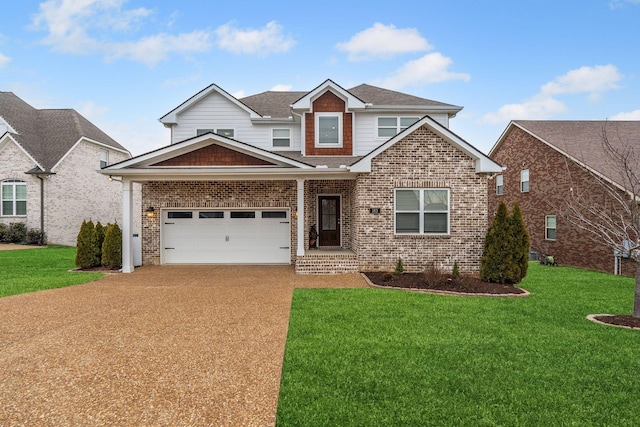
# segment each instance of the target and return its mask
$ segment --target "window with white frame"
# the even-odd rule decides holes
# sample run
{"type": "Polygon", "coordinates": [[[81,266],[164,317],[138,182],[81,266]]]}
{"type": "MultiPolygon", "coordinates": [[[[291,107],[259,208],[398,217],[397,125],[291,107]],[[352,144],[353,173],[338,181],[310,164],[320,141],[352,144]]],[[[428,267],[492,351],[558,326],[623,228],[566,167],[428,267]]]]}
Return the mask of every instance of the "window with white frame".
{"type": "Polygon", "coordinates": [[[99,162],[100,168],[103,168],[109,165],[109,154],[108,150],[101,149],[99,155],[99,162]]]}
{"type": "Polygon", "coordinates": [[[545,218],[545,239],[548,240],[556,240],[556,216],[554,215],[547,215],[545,218]]]}
{"type": "Polygon", "coordinates": [[[501,195],[504,194],[504,179],[503,175],[498,175],[496,178],[496,193],[497,195],[501,195]]]}
{"type": "Polygon", "coordinates": [[[325,147],[329,146],[340,147],[342,146],[342,114],[338,113],[315,113],[315,145],[319,147],[325,147]]]}
{"type": "Polygon", "coordinates": [[[449,190],[440,188],[428,188],[424,189],[395,189],[395,234],[449,234],[450,213],[449,204],[449,190]]]}
{"type": "Polygon", "coordinates": [[[17,180],[6,180],[1,182],[1,209],[0,216],[25,216],[27,212],[26,211],[27,198],[26,183],[25,181],[17,180]]]}
{"type": "Polygon", "coordinates": [[[291,129],[287,128],[277,128],[272,130],[272,147],[291,147],[291,129]]]}
{"type": "Polygon", "coordinates": [[[525,170],[521,170],[521,175],[520,186],[521,192],[528,192],[529,190],[530,185],[529,180],[529,170],[527,169],[523,169],[525,170]]]}
{"type": "Polygon", "coordinates": [[[199,136],[208,133],[213,133],[230,138],[234,138],[235,137],[235,133],[234,129],[230,128],[212,128],[208,129],[196,129],[196,136],[199,136]]]}
{"type": "Polygon", "coordinates": [[[378,138],[389,138],[394,136],[400,132],[413,124],[419,120],[419,117],[398,117],[382,116],[377,118],[377,134],[378,138]]]}

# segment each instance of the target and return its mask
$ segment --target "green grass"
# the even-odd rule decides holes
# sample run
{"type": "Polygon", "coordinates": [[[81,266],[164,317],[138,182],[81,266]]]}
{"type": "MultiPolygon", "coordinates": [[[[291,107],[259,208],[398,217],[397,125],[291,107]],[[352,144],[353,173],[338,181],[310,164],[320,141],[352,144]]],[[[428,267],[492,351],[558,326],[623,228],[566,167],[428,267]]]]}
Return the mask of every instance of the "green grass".
{"type": "Polygon", "coordinates": [[[46,248],[0,251],[0,297],[62,287],[85,283],[103,277],[103,273],[73,273],[68,270],[75,268],[75,255],[76,251],[74,247],[51,246],[46,248]]]}
{"type": "Polygon", "coordinates": [[[277,417],[277,426],[633,426],[640,424],[638,393],[640,389],[640,332],[596,324],[584,319],[590,313],[631,314],[633,298],[633,279],[569,268],[541,266],[531,263],[528,278],[520,285],[532,292],[530,297],[515,299],[443,296],[376,289],[299,289],[295,290],[284,362],[277,417]]]}

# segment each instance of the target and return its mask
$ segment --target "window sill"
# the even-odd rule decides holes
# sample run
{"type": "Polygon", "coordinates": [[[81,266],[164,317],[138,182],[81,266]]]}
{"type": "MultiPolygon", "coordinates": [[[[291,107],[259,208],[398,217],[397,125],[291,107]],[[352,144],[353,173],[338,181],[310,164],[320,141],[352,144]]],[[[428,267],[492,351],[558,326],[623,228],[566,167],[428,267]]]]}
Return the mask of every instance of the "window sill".
{"type": "Polygon", "coordinates": [[[405,239],[430,239],[434,238],[439,239],[449,239],[452,237],[451,234],[396,234],[398,233],[394,234],[394,238],[405,239]]]}

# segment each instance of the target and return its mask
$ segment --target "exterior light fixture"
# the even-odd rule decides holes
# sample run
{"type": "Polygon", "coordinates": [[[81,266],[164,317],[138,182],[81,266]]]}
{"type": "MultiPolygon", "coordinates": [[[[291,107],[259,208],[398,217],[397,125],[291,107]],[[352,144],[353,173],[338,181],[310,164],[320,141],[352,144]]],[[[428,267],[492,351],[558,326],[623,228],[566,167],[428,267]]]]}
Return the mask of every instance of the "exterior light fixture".
{"type": "Polygon", "coordinates": [[[145,211],[147,217],[152,218],[155,216],[155,211],[154,207],[148,207],[145,211]]]}

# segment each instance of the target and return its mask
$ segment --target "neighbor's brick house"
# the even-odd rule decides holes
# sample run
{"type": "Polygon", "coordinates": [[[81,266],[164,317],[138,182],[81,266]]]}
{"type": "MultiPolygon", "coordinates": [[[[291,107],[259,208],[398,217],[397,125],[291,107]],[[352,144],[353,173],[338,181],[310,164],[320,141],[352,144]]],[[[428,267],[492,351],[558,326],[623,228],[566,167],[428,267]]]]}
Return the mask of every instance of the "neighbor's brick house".
{"type": "Polygon", "coordinates": [[[121,185],[95,172],[102,166],[120,162],[131,157],[128,151],[73,109],[36,109],[11,92],[0,92],[0,182],[2,202],[0,206],[0,224],[23,223],[30,229],[44,230],[49,243],[75,246],[78,232],[82,221],[88,219],[105,223],[119,221],[122,213],[121,185]]]}
{"type": "Polygon", "coordinates": [[[635,275],[635,265],[628,260],[614,257],[614,252],[601,241],[595,240],[592,234],[573,225],[566,219],[566,201],[570,199],[572,193],[588,189],[594,200],[601,204],[610,200],[596,180],[597,175],[615,184],[618,170],[607,159],[603,146],[603,131],[608,132],[610,143],[619,144],[636,140],[640,134],[640,122],[626,121],[533,121],[517,120],[510,123],[489,154],[492,159],[507,168],[488,183],[489,204],[489,221],[493,220],[498,205],[502,200],[511,209],[516,202],[520,205],[529,235],[531,248],[538,257],[552,255],[559,264],[613,273],[616,266],[626,275],[635,275]]]}
{"type": "Polygon", "coordinates": [[[171,145],[106,168],[103,173],[123,177],[124,205],[123,271],[132,272],[132,247],[128,229],[134,218],[142,217],[142,259],[145,264],[197,263],[294,263],[297,273],[327,273],[366,270],[390,270],[401,257],[408,271],[421,271],[433,263],[448,270],[456,260],[462,271],[477,272],[487,225],[486,177],[502,170],[500,166],[449,130],[448,121],[462,108],[368,85],[363,85],[347,90],[328,79],[310,92],[265,92],[238,100],[213,84],[159,119],[171,130],[171,145]],[[134,210],[130,202],[132,183],[142,183],[142,211],[134,210]],[[311,248],[311,227],[315,225],[318,235],[311,248]]]}

